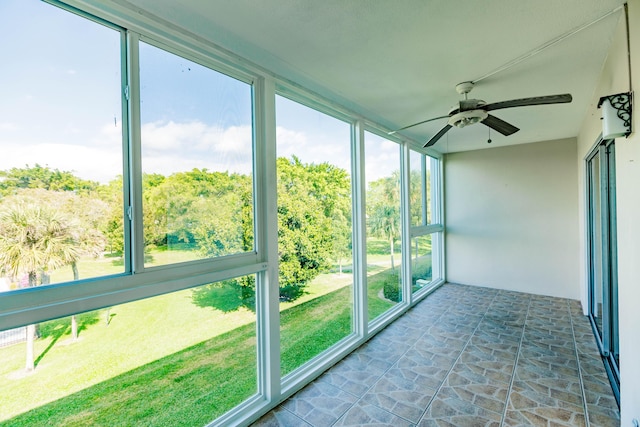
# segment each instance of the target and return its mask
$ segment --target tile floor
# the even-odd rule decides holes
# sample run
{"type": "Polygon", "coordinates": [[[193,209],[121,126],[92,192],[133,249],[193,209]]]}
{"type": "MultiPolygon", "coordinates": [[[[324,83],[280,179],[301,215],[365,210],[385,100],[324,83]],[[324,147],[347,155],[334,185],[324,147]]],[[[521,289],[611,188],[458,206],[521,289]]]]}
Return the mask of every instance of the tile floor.
{"type": "Polygon", "coordinates": [[[578,301],[485,288],[445,284],[395,322],[299,392],[256,422],[253,426],[396,426],[619,426],[619,413],[588,320],[583,314],[578,301]]]}

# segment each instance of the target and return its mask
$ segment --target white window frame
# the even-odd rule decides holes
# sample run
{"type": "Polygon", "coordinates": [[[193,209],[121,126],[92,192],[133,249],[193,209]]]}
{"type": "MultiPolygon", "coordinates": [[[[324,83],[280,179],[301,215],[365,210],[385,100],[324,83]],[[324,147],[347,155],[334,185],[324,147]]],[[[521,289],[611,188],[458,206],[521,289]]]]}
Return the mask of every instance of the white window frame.
{"type": "MultiPolygon", "coordinates": [[[[44,0],[121,32],[122,88],[128,88],[129,100],[123,96],[123,200],[130,200],[134,227],[125,221],[126,242],[125,273],[121,274],[16,291],[0,296],[0,330],[6,329],[133,301],[245,275],[256,274],[257,371],[258,393],[211,423],[217,426],[251,422],[294,393],[367,340],[445,281],[442,156],[433,150],[421,148],[418,142],[388,135],[389,130],[321,96],[284,79],[231,52],[119,3],[87,0],[66,0],[65,4],[55,0],[44,0]],[[137,44],[140,40],[252,85],[253,89],[253,118],[254,252],[144,269],[143,254],[141,191],[139,82],[137,44]],[[354,298],[353,315],[353,333],[285,377],[280,377],[279,303],[276,191],[276,142],[275,101],[276,93],[351,124],[351,148],[354,298]],[[364,155],[364,138],[365,130],[397,143],[401,154],[401,187],[402,245],[410,245],[413,236],[431,234],[434,271],[437,263],[440,273],[430,288],[410,294],[410,270],[403,272],[403,301],[369,324],[367,313],[366,270],[366,239],[364,155]],[[409,149],[431,156],[432,224],[411,228],[408,206],[409,149]]],[[[411,251],[403,246],[402,265],[410,269],[411,251]]],[[[125,202],[123,216],[130,205],[125,202]]]]}

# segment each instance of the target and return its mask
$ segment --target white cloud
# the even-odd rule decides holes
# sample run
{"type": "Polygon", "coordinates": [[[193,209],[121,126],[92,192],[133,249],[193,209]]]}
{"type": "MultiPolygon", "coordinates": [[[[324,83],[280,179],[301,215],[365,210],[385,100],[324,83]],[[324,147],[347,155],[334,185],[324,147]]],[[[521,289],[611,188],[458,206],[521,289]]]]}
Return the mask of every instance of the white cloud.
{"type": "Polygon", "coordinates": [[[180,123],[170,122],[155,122],[143,124],[141,129],[143,150],[150,153],[177,150],[186,153],[196,151],[214,153],[250,153],[252,140],[252,131],[251,126],[234,126],[224,129],[217,126],[210,126],[199,121],[180,123]]]}
{"type": "Polygon", "coordinates": [[[282,157],[289,158],[294,155],[298,157],[303,163],[313,163],[317,164],[326,162],[346,170],[349,174],[351,173],[350,144],[350,137],[348,133],[344,135],[344,139],[336,138],[321,134],[310,134],[303,132],[295,131],[281,127],[277,127],[276,131],[277,143],[277,153],[278,157],[282,157]]]}
{"type": "MultiPolygon", "coordinates": [[[[276,129],[276,136],[278,145],[278,149],[282,151],[294,151],[296,147],[298,147],[307,144],[307,138],[305,133],[299,132],[287,129],[283,127],[278,126],[276,129]]],[[[285,154],[278,154],[282,156],[285,154]]]]}
{"type": "Polygon", "coordinates": [[[100,132],[94,136],[91,140],[92,144],[97,146],[114,147],[120,147],[122,144],[122,127],[120,122],[117,123],[104,125],[100,128],[100,132]]]}
{"type": "Polygon", "coordinates": [[[214,145],[215,149],[220,152],[239,153],[249,153],[252,145],[252,126],[233,126],[224,130],[219,140],[214,145]]]}
{"type": "Polygon", "coordinates": [[[14,131],[18,130],[18,126],[16,124],[8,122],[0,122],[0,131],[14,131]]]}
{"type": "Polygon", "coordinates": [[[122,173],[122,163],[120,151],[114,150],[109,150],[69,144],[53,144],[49,143],[35,144],[3,143],[2,148],[3,155],[0,159],[0,170],[5,170],[15,167],[23,168],[26,164],[34,167],[35,163],[64,171],[70,171],[80,177],[101,182],[107,182],[122,173]]]}
{"type": "Polygon", "coordinates": [[[205,168],[209,170],[249,173],[252,171],[252,126],[234,126],[224,129],[217,126],[211,126],[198,121],[179,123],[171,121],[147,123],[142,126],[143,171],[167,174],[179,171],[190,170],[194,168],[205,168]]]}
{"type": "MultiPolygon", "coordinates": [[[[169,121],[148,123],[142,125],[143,151],[143,172],[167,174],[190,170],[194,168],[241,173],[252,173],[252,126],[233,126],[225,129],[196,121],[180,123],[169,121]]],[[[1,143],[0,170],[37,164],[72,172],[85,179],[107,182],[122,173],[122,124],[111,122],[104,125],[88,139],[74,140],[47,143],[43,138],[36,139],[37,143],[32,143],[27,140],[9,140],[5,137],[1,143]]],[[[308,133],[276,127],[278,156],[290,158],[294,154],[306,163],[316,163],[326,162],[351,172],[350,144],[349,135],[332,136],[319,133],[308,133]]],[[[369,181],[385,176],[398,169],[399,145],[367,133],[366,149],[366,176],[369,181]]],[[[0,131],[18,129],[13,123],[0,123],[0,131]]]]}

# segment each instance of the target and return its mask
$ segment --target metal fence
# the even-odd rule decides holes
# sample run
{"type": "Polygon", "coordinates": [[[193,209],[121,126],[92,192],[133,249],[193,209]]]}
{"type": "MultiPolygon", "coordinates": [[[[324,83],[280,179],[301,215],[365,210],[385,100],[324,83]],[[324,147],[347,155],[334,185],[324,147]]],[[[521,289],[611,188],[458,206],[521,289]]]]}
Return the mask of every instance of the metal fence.
{"type": "Polygon", "coordinates": [[[22,342],[26,341],[26,327],[21,327],[19,328],[11,329],[0,332],[0,348],[5,347],[22,342]]]}

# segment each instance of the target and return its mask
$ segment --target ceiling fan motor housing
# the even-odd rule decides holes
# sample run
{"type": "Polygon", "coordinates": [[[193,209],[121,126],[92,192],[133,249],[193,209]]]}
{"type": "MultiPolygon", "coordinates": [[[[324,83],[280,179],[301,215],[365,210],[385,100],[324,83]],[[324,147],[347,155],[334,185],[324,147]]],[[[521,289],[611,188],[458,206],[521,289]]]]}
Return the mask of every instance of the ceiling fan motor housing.
{"type": "Polygon", "coordinates": [[[453,115],[449,118],[448,123],[453,126],[460,128],[477,123],[487,118],[488,114],[487,112],[481,109],[476,109],[472,110],[462,111],[453,115]]]}

